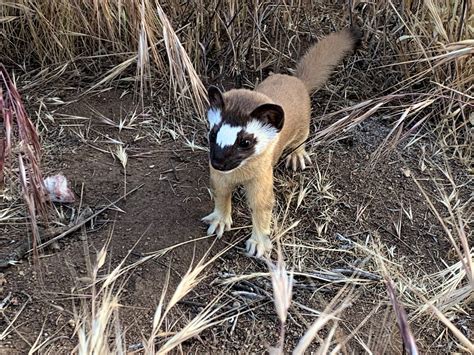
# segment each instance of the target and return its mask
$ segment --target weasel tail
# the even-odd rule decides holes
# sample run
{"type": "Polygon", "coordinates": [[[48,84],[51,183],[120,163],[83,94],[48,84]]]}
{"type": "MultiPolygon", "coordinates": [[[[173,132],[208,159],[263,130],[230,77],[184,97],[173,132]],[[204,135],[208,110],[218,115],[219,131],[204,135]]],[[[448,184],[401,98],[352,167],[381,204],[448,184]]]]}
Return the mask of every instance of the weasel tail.
{"type": "Polygon", "coordinates": [[[225,231],[230,229],[232,224],[232,192],[238,184],[244,186],[252,217],[252,235],[246,242],[246,248],[249,255],[259,257],[269,254],[273,246],[270,239],[272,210],[274,202],[273,181],[273,168],[285,151],[289,152],[285,164],[294,170],[303,169],[312,162],[305,148],[305,142],[309,136],[311,113],[310,93],[324,85],[334,68],[360,43],[361,33],[358,29],[350,28],[329,35],[310,48],[297,65],[295,76],[280,74],[273,74],[260,83],[254,90],[242,89],[233,89],[223,93],[216,87],[212,86],[208,89],[209,109],[208,113],[209,127],[209,154],[211,189],[215,202],[214,211],[202,220],[209,224],[208,233],[221,237],[225,231]]]}
{"type": "Polygon", "coordinates": [[[309,93],[321,88],[328,79],[335,66],[339,64],[345,56],[349,54],[360,45],[362,34],[359,29],[352,27],[329,35],[313,45],[301,59],[297,65],[295,76],[301,80],[305,85],[309,93]]]}

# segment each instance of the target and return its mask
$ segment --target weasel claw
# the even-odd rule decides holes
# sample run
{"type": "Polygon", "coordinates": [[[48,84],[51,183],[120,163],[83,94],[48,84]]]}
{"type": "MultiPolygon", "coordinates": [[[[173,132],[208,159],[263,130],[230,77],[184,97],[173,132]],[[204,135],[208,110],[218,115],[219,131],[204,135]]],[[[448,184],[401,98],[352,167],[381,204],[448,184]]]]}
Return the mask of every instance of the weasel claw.
{"type": "Polygon", "coordinates": [[[306,163],[311,164],[311,159],[308,153],[303,149],[302,150],[298,150],[290,154],[286,159],[286,165],[285,163],[286,168],[289,168],[291,164],[291,166],[293,171],[297,171],[298,167],[298,165],[302,171],[306,168],[306,163]]]}
{"type": "Polygon", "coordinates": [[[210,225],[207,231],[207,235],[209,236],[215,233],[217,238],[221,238],[224,232],[230,230],[232,223],[232,219],[230,215],[226,216],[218,211],[214,211],[214,212],[203,218],[202,217],[202,221],[210,225]]]}
{"type": "Polygon", "coordinates": [[[270,238],[266,235],[258,237],[252,234],[252,237],[246,241],[247,256],[261,258],[271,253],[272,248],[272,244],[270,238]]]}

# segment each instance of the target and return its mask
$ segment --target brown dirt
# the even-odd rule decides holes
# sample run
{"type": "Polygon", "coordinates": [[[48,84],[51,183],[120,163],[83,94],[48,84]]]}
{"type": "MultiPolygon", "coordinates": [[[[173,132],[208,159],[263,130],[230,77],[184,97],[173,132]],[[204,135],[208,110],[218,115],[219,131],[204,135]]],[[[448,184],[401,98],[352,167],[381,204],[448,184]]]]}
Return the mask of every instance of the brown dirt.
{"type": "MultiPolygon", "coordinates": [[[[117,208],[101,215],[95,226],[97,230],[85,234],[85,241],[80,241],[78,232],[60,241],[60,252],[48,250],[37,265],[29,261],[6,270],[5,275],[7,282],[2,291],[2,296],[12,292],[19,304],[7,310],[8,316],[12,316],[26,300],[28,295],[32,297],[29,307],[22,313],[17,331],[23,334],[31,344],[43,325],[45,330],[63,328],[61,334],[72,335],[68,322],[73,318],[71,314],[55,309],[56,305],[71,310],[71,303],[68,296],[72,289],[80,285],[76,279],[88,275],[86,259],[95,260],[95,255],[112,235],[108,250],[111,269],[123,260],[133,248],[133,253],[128,257],[128,261],[136,261],[142,254],[163,249],[178,243],[188,243],[177,252],[170,253],[161,259],[136,268],[128,279],[122,302],[133,307],[124,313],[131,315],[127,325],[133,328],[128,332],[131,339],[140,339],[140,332],[148,331],[167,271],[171,267],[170,289],[174,289],[184,273],[195,260],[199,260],[212,244],[210,240],[191,241],[203,236],[205,228],[199,220],[212,208],[207,189],[206,153],[194,153],[169,139],[158,145],[145,140],[134,143],[134,132],[124,132],[119,137],[124,143],[131,146],[129,161],[127,165],[127,185],[129,190],[141,185],[138,190],[117,204],[117,208]],[[133,157],[133,153],[145,153],[146,157],[133,157]]],[[[87,205],[96,210],[121,196],[124,191],[124,173],[120,162],[109,153],[103,153],[74,139],[73,135],[69,135],[53,147],[54,152],[46,158],[48,168],[52,173],[60,171],[71,181],[73,189],[82,202],[82,208],[87,205]]],[[[122,101],[115,97],[110,102],[110,95],[105,94],[106,101],[101,97],[84,100],[59,112],[86,117],[91,114],[89,107],[93,107],[109,117],[118,116],[122,101]]],[[[22,228],[7,228],[8,239],[22,240],[22,228]]],[[[18,350],[25,349],[26,342],[13,340],[5,342],[6,347],[12,346],[18,350]]],[[[102,126],[96,127],[98,132],[115,134],[117,130],[102,126]]],[[[57,341],[59,347],[75,344],[73,339],[57,341]]],[[[6,254],[18,244],[14,243],[4,250],[6,254]]],[[[69,208],[63,208],[65,213],[69,214],[69,208]]],[[[73,207],[79,208],[79,200],[73,207]]]]}
{"type": "MultiPolygon", "coordinates": [[[[123,306],[121,320],[127,332],[128,345],[138,344],[149,334],[154,312],[159,300],[167,271],[171,269],[170,291],[174,289],[187,269],[212,246],[212,239],[192,240],[205,236],[205,227],[199,220],[213,209],[208,192],[207,155],[202,151],[193,152],[180,141],[174,141],[165,134],[154,140],[148,137],[138,140],[142,129],[118,131],[95,120],[87,124],[88,144],[83,143],[73,132],[74,127],[59,129],[63,122],[55,122],[56,130],[47,137],[48,154],[45,158],[47,173],[63,172],[71,181],[74,190],[81,199],[82,206],[100,207],[121,196],[124,190],[124,172],[119,161],[106,151],[113,145],[104,144],[105,136],[122,140],[128,149],[127,188],[142,187],[99,217],[88,231],[76,232],[60,241],[58,251],[48,249],[35,264],[31,259],[3,271],[7,283],[2,286],[0,299],[11,292],[14,300],[4,313],[11,320],[25,303],[25,308],[15,323],[15,331],[0,347],[0,353],[20,353],[28,349],[43,328],[42,341],[55,333],[56,338],[50,349],[52,353],[66,352],[78,343],[71,326],[73,306],[80,306],[78,299],[72,296],[82,285],[79,278],[88,275],[88,260],[94,261],[97,253],[110,237],[106,270],[112,270],[133,250],[126,260],[128,264],[138,260],[142,254],[160,250],[178,243],[188,242],[167,255],[136,267],[126,279],[120,301],[123,306]]],[[[402,173],[402,168],[409,168],[413,173],[420,174],[417,149],[398,151],[373,166],[370,157],[389,129],[384,122],[374,119],[363,124],[347,139],[313,151],[319,169],[326,172],[336,198],[334,203],[313,204],[304,202],[296,212],[291,212],[291,220],[301,219],[302,223],[289,235],[288,244],[296,239],[304,243],[320,242],[335,249],[342,243],[336,238],[337,233],[362,244],[369,239],[378,240],[394,248],[395,259],[403,260],[411,271],[421,270],[425,273],[435,272],[439,266],[432,254],[443,254],[443,259],[450,260],[450,247],[413,182],[402,173]],[[413,210],[413,221],[404,220],[402,237],[395,236],[393,224],[399,217],[400,201],[413,210]],[[332,212],[332,220],[324,236],[318,237],[316,230],[324,205],[332,212]],[[358,208],[365,204],[369,205],[357,223],[355,218],[358,208]]],[[[259,279],[250,283],[238,282],[223,299],[232,317],[222,324],[205,331],[197,338],[187,342],[184,347],[190,351],[259,351],[277,342],[278,322],[270,297],[271,288],[267,279],[259,279]],[[244,290],[257,296],[242,296],[244,290]]],[[[266,270],[266,264],[243,256],[241,243],[217,260],[204,283],[191,292],[177,314],[182,325],[225,288],[218,282],[231,275],[247,274],[266,270]]],[[[119,99],[120,92],[108,92],[98,96],[86,98],[62,108],[57,112],[96,118],[90,106],[109,117],[118,117],[134,109],[129,95],[119,99]]],[[[345,324],[336,336],[342,338],[350,333],[386,294],[382,282],[372,282],[357,289],[358,297],[344,315],[345,324]]],[[[301,260],[289,260],[290,265],[308,271],[360,265],[362,260],[339,251],[321,252],[316,251],[301,256],[301,260]]],[[[364,334],[380,335],[388,339],[383,346],[380,338],[372,340],[371,347],[390,352],[400,352],[401,346],[393,316],[389,316],[382,329],[378,328],[380,321],[390,310],[385,302],[363,329],[364,334]]],[[[297,279],[293,300],[322,311],[341,287],[314,281],[307,289],[305,281],[297,279]]],[[[278,168],[276,183],[278,203],[284,205],[291,189],[313,178],[314,169],[300,175],[278,168]]],[[[298,308],[293,308],[288,325],[288,348],[295,344],[313,318],[298,308]]],[[[16,245],[9,240],[22,240],[28,231],[23,224],[3,226],[2,250],[9,251],[16,245]]],[[[239,191],[235,197],[235,226],[248,225],[250,220],[239,191]]],[[[422,346],[436,352],[437,345],[432,343],[438,334],[435,328],[432,333],[415,333],[422,346]]],[[[229,234],[212,248],[214,252],[230,242],[246,236],[247,228],[229,234]]],[[[70,208],[58,206],[66,215],[70,214],[70,208]]],[[[354,340],[351,348],[362,349],[354,340]]],[[[4,318],[1,322],[2,329],[7,325],[4,318]]],[[[294,199],[289,205],[296,209],[294,199]]]]}

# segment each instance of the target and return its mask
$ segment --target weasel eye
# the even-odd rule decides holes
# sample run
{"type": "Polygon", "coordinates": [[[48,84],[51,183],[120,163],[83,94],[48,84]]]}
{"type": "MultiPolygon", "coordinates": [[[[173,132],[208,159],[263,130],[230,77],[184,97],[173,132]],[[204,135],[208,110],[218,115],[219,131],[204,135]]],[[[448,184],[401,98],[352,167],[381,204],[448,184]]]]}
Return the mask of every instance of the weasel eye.
{"type": "Polygon", "coordinates": [[[243,139],[239,141],[239,147],[243,148],[246,149],[244,148],[249,148],[251,144],[251,142],[247,139],[243,139]]]}

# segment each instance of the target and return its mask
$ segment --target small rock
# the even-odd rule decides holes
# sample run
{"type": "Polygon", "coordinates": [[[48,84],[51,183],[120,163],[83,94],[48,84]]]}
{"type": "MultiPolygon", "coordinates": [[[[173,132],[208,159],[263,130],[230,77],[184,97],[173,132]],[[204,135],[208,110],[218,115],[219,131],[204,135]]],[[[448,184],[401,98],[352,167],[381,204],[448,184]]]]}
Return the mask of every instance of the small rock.
{"type": "Polygon", "coordinates": [[[59,251],[61,249],[59,243],[56,241],[51,244],[51,248],[55,251],[59,251]]]}

